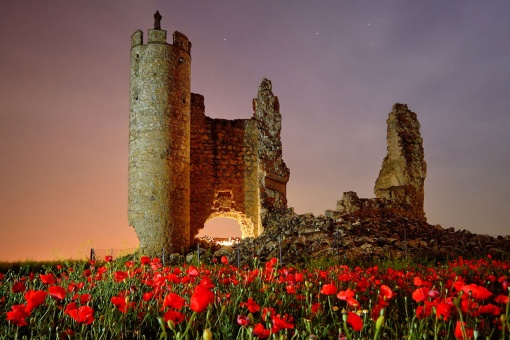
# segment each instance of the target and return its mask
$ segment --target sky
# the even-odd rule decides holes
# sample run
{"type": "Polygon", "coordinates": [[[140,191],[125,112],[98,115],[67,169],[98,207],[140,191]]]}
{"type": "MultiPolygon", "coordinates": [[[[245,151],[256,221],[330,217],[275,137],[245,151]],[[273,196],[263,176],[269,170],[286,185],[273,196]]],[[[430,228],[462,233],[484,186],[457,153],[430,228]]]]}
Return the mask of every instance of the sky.
{"type": "MultiPolygon", "coordinates": [[[[322,214],[327,209],[334,209],[344,191],[356,191],[360,197],[374,198],[373,188],[386,153],[386,120],[395,102],[406,103],[418,116],[428,170],[425,182],[425,211],[429,223],[488,235],[509,235],[510,155],[510,1],[378,0],[343,1],[333,0],[305,0],[99,1],[44,1],[29,0],[3,2],[0,24],[0,225],[0,261],[77,259],[88,255],[90,249],[124,249],[138,246],[137,236],[127,221],[127,196],[130,35],[139,28],[145,33],[153,26],[155,10],[160,10],[162,30],[183,32],[192,42],[192,92],[205,95],[206,114],[212,118],[247,119],[253,114],[251,102],[263,77],[270,79],[279,98],[282,117],[283,158],[292,172],[287,189],[288,203],[298,213],[322,214]]],[[[210,228],[228,236],[240,234],[238,226],[220,223],[210,228]]]]}

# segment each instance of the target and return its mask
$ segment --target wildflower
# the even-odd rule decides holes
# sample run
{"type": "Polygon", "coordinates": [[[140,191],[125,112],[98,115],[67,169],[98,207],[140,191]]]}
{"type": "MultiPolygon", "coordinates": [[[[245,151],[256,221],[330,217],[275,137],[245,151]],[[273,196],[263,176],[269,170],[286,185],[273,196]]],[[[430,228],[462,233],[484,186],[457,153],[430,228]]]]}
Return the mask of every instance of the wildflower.
{"type": "Polygon", "coordinates": [[[293,320],[293,318],[287,314],[285,314],[282,318],[279,313],[278,315],[271,316],[271,320],[273,325],[272,331],[275,333],[282,329],[293,329],[294,325],[292,324],[293,320]]]}
{"type": "Polygon", "coordinates": [[[501,314],[501,308],[492,304],[488,303],[490,304],[484,305],[479,307],[475,314],[475,316],[477,316],[481,314],[490,314],[496,316],[501,314]]]}
{"type": "Polygon", "coordinates": [[[153,292],[155,291],[150,291],[152,292],[143,293],[142,298],[145,301],[150,301],[153,297],[155,293],[153,292]]]}
{"type": "Polygon", "coordinates": [[[185,304],[185,300],[177,294],[173,293],[168,293],[170,294],[166,295],[163,303],[163,307],[169,307],[177,310],[182,308],[185,304]]]}
{"type": "Polygon", "coordinates": [[[360,316],[355,313],[351,312],[348,312],[347,320],[347,324],[354,330],[357,331],[361,331],[361,330],[363,326],[363,322],[360,316]]]}
{"type": "Polygon", "coordinates": [[[510,302],[510,298],[508,296],[504,295],[501,294],[494,298],[494,301],[498,303],[505,304],[509,304],[510,302]]]}
{"type": "Polygon", "coordinates": [[[185,320],[185,315],[177,311],[170,309],[163,315],[165,322],[168,322],[170,319],[174,324],[178,324],[185,320]]]}
{"type": "Polygon", "coordinates": [[[471,285],[466,285],[462,286],[460,290],[467,294],[469,294],[470,293],[473,298],[481,300],[485,300],[492,296],[492,293],[485,288],[486,287],[475,285],[477,284],[469,284],[471,285]]]}
{"type": "Polygon", "coordinates": [[[117,282],[121,282],[127,278],[128,276],[129,275],[125,272],[121,271],[116,271],[114,274],[114,281],[117,282]]]}
{"type": "Polygon", "coordinates": [[[250,324],[250,320],[248,316],[238,315],[237,318],[237,323],[241,326],[248,326],[250,324]]]}
{"type": "Polygon", "coordinates": [[[197,277],[199,275],[199,271],[198,270],[195,266],[191,265],[187,268],[187,274],[191,277],[197,277]]]}
{"type": "Polygon", "coordinates": [[[222,256],[221,259],[221,263],[225,264],[223,265],[228,265],[229,263],[228,257],[226,256],[222,256]]]}
{"type": "Polygon", "coordinates": [[[134,306],[134,302],[130,302],[130,303],[127,302],[127,298],[119,296],[115,296],[111,298],[111,302],[115,305],[120,312],[125,313],[129,310],[128,309],[133,307],[134,306]]]}
{"type": "Polygon", "coordinates": [[[445,302],[441,302],[443,303],[437,303],[435,304],[436,312],[436,317],[437,319],[441,319],[441,318],[446,321],[449,319],[454,307],[453,305],[445,302]]]}
{"type": "Polygon", "coordinates": [[[11,311],[7,312],[6,315],[6,320],[20,327],[23,326],[27,325],[27,322],[24,320],[30,315],[30,311],[28,311],[25,305],[14,305],[12,306],[11,307],[11,311]]]}
{"type": "Polygon", "coordinates": [[[93,317],[94,310],[92,307],[88,306],[81,306],[77,308],[76,307],[76,303],[72,303],[68,305],[67,305],[64,313],[68,315],[76,321],[76,322],[91,325],[94,320],[94,315],[93,317]]]}
{"type": "Polygon", "coordinates": [[[33,309],[45,302],[45,300],[48,292],[42,291],[29,290],[24,296],[27,301],[27,311],[31,312],[33,309]]]}
{"type": "Polygon", "coordinates": [[[350,297],[354,297],[355,294],[356,293],[349,288],[347,290],[343,290],[339,292],[338,291],[337,297],[341,300],[345,300],[350,297]]]}
{"type": "Polygon", "coordinates": [[[326,295],[333,295],[337,293],[337,289],[335,285],[333,284],[324,284],[321,289],[320,293],[326,295]]]}
{"type": "Polygon", "coordinates": [[[240,307],[242,307],[246,306],[248,309],[250,313],[254,313],[260,311],[260,306],[250,297],[247,302],[244,302],[240,304],[240,307]]]}
{"type": "Polygon", "coordinates": [[[190,300],[190,309],[196,312],[201,312],[205,310],[209,304],[214,301],[214,293],[206,287],[201,285],[197,285],[192,296],[190,300]]]}
{"type": "Polygon", "coordinates": [[[261,323],[259,323],[255,325],[252,332],[253,335],[258,337],[259,339],[263,339],[268,338],[270,334],[270,330],[265,328],[261,323]]]}
{"type": "Polygon", "coordinates": [[[151,260],[149,256],[142,256],[140,259],[140,261],[142,265],[146,265],[150,264],[151,260]]]}
{"type": "Polygon", "coordinates": [[[107,255],[106,257],[105,255],[105,262],[112,262],[113,258],[111,255],[107,255]]]}
{"type": "Polygon", "coordinates": [[[412,294],[412,298],[417,302],[425,301],[428,298],[429,288],[417,288],[412,294]]]}
{"type": "Polygon", "coordinates": [[[381,285],[380,288],[380,296],[382,299],[389,300],[396,295],[391,289],[391,288],[385,285],[381,285]]]}
{"type": "Polygon", "coordinates": [[[24,292],[26,290],[26,286],[25,286],[24,282],[23,282],[17,281],[19,282],[14,283],[11,289],[13,293],[24,292]]]}
{"type": "Polygon", "coordinates": [[[474,330],[466,327],[466,323],[461,321],[457,321],[456,326],[454,331],[454,335],[457,340],[459,340],[472,339],[474,334],[474,330]],[[464,332],[465,334],[467,336],[464,336],[464,332]]]}
{"type": "Polygon", "coordinates": [[[48,290],[51,297],[58,300],[62,300],[64,299],[66,295],[66,291],[63,287],[59,286],[50,286],[48,290]]]}
{"type": "Polygon", "coordinates": [[[79,300],[82,305],[83,305],[92,300],[92,298],[91,294],[83,294],[79,296],[79,300]]]}
{"type": "Polygon", "coordinates": [[[56,280],[53,274],[49,273],[51,274],[40,274],[40,278],[43,283],[45,284],[52,285],[54,284],[56,280]]]}

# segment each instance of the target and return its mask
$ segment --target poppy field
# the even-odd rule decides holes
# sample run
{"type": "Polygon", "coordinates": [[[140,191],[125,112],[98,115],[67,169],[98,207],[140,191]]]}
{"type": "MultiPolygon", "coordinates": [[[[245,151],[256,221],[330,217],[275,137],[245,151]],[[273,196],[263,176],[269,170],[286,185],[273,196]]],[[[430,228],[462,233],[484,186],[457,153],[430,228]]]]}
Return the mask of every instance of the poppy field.
{"type": "Polygon", "coordinates": [[[489,258],[473,260],[458,259],[434,266],[412,265],[399,269],[388,266],[361,267],[336,265],[325,268],[300,268],[280,265],[276,259],[239,268],[231,264],[226,256],[210,264],[186,264],[165,267],[159,259],[142,256],[137,261],[115,260],[95,261],[58,265],[37,273],[8,271],[0,274],[0,338],[15,339],[274,339],[510,339],[509,300],[510,263],[489,258]]]}

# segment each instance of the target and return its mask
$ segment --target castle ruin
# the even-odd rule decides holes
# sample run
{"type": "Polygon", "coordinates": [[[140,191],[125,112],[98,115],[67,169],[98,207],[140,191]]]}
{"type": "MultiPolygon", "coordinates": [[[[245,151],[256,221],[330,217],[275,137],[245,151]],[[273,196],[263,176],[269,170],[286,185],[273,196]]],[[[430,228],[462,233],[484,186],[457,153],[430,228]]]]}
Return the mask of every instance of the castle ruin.
{"type": "MultiPolygon", "coordinates": [[[[205,114],[204,96],[191,93],[191,43],[185,35],[177,31],[173,33],[173,44],[167,43],[167,32],[160,27],[161,16],[156,12],[154,28],[149,30],[146,44],[139,29],[131,36],[130,113],[129,138],[128,221],[139,237],[141,253],[153,256],[187,251],[207,220],[216,217],[235,218],[240,224],[243,238],[260,236],[264,229],[263,221],[273,212],[287,209],[286,186],[291,174],[282,158],[281,129],[281,117],[278,98],[273,94],[270,80],[263,79],[253,103],[253,114],[251,118],[230,120],[209,118],[205,114]]],[[[423,187],[426,171],[418,122],[415,114],[402,104],[396,104],[388,119],[388,152],[375,187],[376,199],[359,199],[354,192],[344,193],[344,198],[338,202],[337,212],[351,213],[365,209],[396,208],[407,214],[424,220],[423,203],[423,187]]]]}
{"type": "Polygon", "coordinates": [[[174,31],[172,44],[167,44],[167,32],[159,27],[159,19],[156,14],[154,29],[149,29],[147,43],[143,44],[143,32],[139,30],[131,36],[131,65],[130,100],[128,218],[129,224],[134,227],[139,239],[142,253],[152,255],[187,251],[195,237],[208,219],[216,217],[234,218],[239,222],[243,237],[256,237],[263,232],[262,219],[269,209],[287,207],[286,188],[290,173],[282,158],[282,147],[280,138],[281,122],[278,98],[273,94],[270,80],[263,79],[253,103],[253,118],[231,120],[213,119],[205,115],[204,97],[191,92],[191,43],[185,35],[174,31]]]}

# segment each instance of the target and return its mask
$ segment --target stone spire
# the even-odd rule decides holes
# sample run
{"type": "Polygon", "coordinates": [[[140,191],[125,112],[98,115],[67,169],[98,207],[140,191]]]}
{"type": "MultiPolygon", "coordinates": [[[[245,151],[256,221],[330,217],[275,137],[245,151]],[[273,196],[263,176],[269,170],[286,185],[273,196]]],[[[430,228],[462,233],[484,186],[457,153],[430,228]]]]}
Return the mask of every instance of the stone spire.
{"type": "Polygon", "coordinates": [[[393,202],[399,205],[412,215],[426,221],[424,210],[424,181],[426,177],[426,165],[420,132],[420,126],[415,113],[409,110],[406,104],[402,104],[396,103],[389,115],[387,121],[387,155],[383,161],[381,170],[375,184],[374,192],[377,198],[382,198],[393,202]]]}

